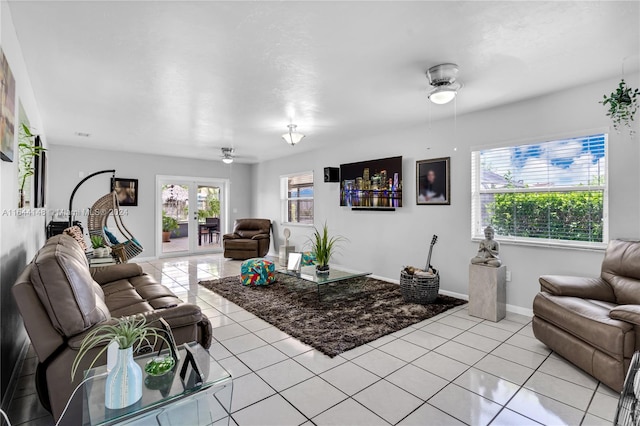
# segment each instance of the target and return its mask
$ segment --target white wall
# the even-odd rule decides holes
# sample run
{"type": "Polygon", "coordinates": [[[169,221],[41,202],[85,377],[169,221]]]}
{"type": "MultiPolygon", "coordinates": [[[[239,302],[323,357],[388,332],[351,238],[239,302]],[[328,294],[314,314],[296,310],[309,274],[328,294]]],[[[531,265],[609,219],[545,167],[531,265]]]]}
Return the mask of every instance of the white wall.
{"type": "MultiPolygon", "coordinates": [[[[227,166],[220,161],[200,160],[144,154],[130,153],[125,154],[113,151],[86,149],[61,145],[51,145],[48,155],[49,168],[52,172],[49,176],[49,207],[54,211],[58,209],[67,210],[72,190],[82,179],[78,174],[83,171],[83,176],[105,169],[116,169],[116,177],[139,179],[139,195],[138,206],[126,207],[127,215],[122,221],[145,249],[141,257],[148,258],[158,256],[155,252],[155,231],[160,225],[155,222],[155,195],[156,175],[162,175],[229,179],[230,185],[229,227],[232,227],[235,219],[249,216],[251,211],[251,169],[249,165],[234,163],[227,166]]],[[[100,197],[109,192],[111,174],[102,174],[89,179],[78,190],[74,198],[73,206],[74,210],[88,209],[100,197]]],[[[77,217],[81,221],[86,232],[86,217],[77,217]]]]}
{"type": "MultiPolygon", "coordinates": [[[[18,168],[17,139],[19,120],[19,102],[23,106],[31,125],[41,135],[44,147],[48,146],[37,105],[13,24],[7,2],[0,2],[0,44],[8,61],[16,83],[16,100],[14,143],[14,162],[0,161],[0,317],[0,374],[1,382],[0,397],[3,403],[7,402],[7,387],[14,368],[20,366],[19,356],[27,337],[19,314],[11,293],[11,288],[17,276],[31,259],[37,250],[44,242],[44,217],[40,215],[26,216],[18,216],[18,168]]],[[[43,214],[43,210],[30,210],[29,213],[43,214]]]]}
{"type": "MultiPolygon", "coordinates": [[[[363,140],[345,140],[340,150],[320,151],[261,163],[254,166],[253,179],[255,188],[254,215],[280,221],[280,205],[273,200],[279,199],[279,175],[314,169],[315,187],[315,224],[320,225],[326,220],[331,231],[349,238],[340,255],[336,256],[335,263],[396,280],[403,265],[421,266],[425,263],[432,234],[437,234],[439,238],[431,263],[441,271],[441,289],[457,293],[468,294],[468,261],[476,253],[477,243],[471,241],[470,167],[472,148],[507,141],[517,142],[532,138],[539,141],[569,132],[581,137],[585,130],[610,126],[604,107],[598,103],[604,93],[610,93],[616,86],[619,80],[614,79],[511,105],[457,117],[457,124],[452,120],[424,123],[412,128],[363,140]],[[323,167],[384,157],[403,155],[403,207],[394,212],[377,212],[355,211],[339,206],[339,183],[323,183],[323,167]],[[419,160],[451,156],[451,206],[417,206],[415,200],[415,162],[419,160]]],[[[539,288],[537,280],[540,274],[598,275],[603,251],[532,247],[502,244],[501,258],[512,272],[512,281],[508,283],[507,304],[530,310],[532,301],[539,288]]],[[[610,131],[609,138],[610,238],[640,238],[639,148],[639,140],[610,131]]],[[[292,227],[292,244],[302,247],[309,233],[308,228],[292,227]]],[[[639,80],[637,76],[627,76],[628,83],[637,88],[639,80]]],[[[277,235],[282,236],[282,224],[275,227],[277,235]]],[[[464,97],[464,88],[459,96],[464,97]]]]}

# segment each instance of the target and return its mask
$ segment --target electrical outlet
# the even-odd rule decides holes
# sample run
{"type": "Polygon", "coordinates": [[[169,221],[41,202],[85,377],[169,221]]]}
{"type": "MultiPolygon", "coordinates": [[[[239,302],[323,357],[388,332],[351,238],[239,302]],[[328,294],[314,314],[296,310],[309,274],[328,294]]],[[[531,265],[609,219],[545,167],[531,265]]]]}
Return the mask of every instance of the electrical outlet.
{"type": "Polygon", "coordinates": [[[509,270],[507,270],[506,273],[506,281],[509,282],[510,282],[512,277],[511,275],[511,271],[509,270]]]}
{"type": "Polygon", "coordinates": [[[85,174],[83,171],[79,171],[78,176],[80,178],[84,178],[85,174]]]}

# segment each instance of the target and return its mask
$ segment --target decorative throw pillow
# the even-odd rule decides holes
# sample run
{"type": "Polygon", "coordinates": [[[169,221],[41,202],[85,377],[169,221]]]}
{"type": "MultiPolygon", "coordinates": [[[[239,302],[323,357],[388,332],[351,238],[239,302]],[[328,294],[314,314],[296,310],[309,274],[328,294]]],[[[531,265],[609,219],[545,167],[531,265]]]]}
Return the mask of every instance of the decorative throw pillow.
{"type": "Polygon", "coordinates": [[[78,242],[82,249],[86,251],[87,247],[83,234],[81,230],[78,226],[74,226],[64,229],[63,233],[68,235],[72,237],[78,242]]]}
{"type": "Polygon", "coordinates": [[[103,230],[108,239],[111,244],[116,245],[114,244],[119,244],[119,241],[115,235],[109,231],[107,227],[104,227],[103,230]]]}

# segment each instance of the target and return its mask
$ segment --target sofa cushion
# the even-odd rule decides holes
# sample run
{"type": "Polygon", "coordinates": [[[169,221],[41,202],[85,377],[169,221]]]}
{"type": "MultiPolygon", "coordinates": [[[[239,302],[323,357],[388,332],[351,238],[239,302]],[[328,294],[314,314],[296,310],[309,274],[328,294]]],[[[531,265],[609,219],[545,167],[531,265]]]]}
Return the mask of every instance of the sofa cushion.
{"type": "Polygon", "coordinates": [[[55,329],[64,336],[71,337],[109,318],[110,314],[102,300],[103,296],[98,284],[94,282],[90,274],[86,257],[79,245],[73,238],[67,235],[62,234],[53,237],[48,240],[43,248],[39,250],[32,262],[33,266],[30,273],[30,278],[41,302],[45,308],[55,329]]]}
{"type": "Polygon", "coordinates": [[[232,248],[242,250],[251,250],[255,251],[257,249],[258,243],[256,240],[248,239],[234,239],[225,241],[225,248],[232,248]]]}
{"type": "Polygon", "coordinates": [[[165,309],[176,306],[183,302],[177,297],[165,286],[156,282],[151,276],[144,274],[142,275],[116,281],[106,284],[102,287],[105,295],[105,302],[113,316],[131,315],[151,311],[158,309],[165,309]]]}
{"type": "Polygon", "coordinates": [[[242,238],[250,239],[258,235],[264,234],[262,231],[258,230],[239,230],[235,232],[242,238]]]}
{"type": "Polygon", "coordinates": [[[533,307],[536,316],[597,348],[615,358],[619,359],[630,355],[625,352],[633,352],[634,340],[633,326],[626,322],[610,318],[609,312],[618,305],[608,302],[564,296],[555,296],[545,292],[541,292],[534,298],[533,307]]]}
{"type": "Polygon", "coordinates": [[[640,242],[634,241],[611,240],[608,245],[601,269],[601,277],[609,283],[612,287],[618,304],[640,304],[640,242]]]}
{"type": "Polygon", "coordinates": [[[63,230],[63,233],[70,236],[76,240],[80,246],[80,248],[84,251],[86,251],[88,247],[87,246],[81,228],[75,225],[70,227],[63,230]]]}

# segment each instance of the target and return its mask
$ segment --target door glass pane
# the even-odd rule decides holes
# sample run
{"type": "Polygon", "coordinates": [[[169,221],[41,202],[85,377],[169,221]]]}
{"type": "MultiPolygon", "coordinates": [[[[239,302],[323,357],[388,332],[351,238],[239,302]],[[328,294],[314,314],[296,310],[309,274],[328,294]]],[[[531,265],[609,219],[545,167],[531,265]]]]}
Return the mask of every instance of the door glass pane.
{"type": "Polygon", "coordinates": [[[206,185],[198,185],[197,192],[197,202],[198,234],[197,249],[202,251],[214,249],[221,247],[221,215],[220,188],[216,186],[206,185]]]}
{"type": "Polygon", "coordinates": [[[178,184],[164,184],[162,187],[162,228],[163,233],[162,238],[162,253],[168,253],[185,251],[189,251],[189,186],[178,184]]]}

